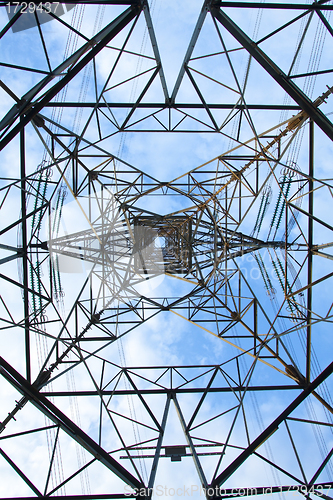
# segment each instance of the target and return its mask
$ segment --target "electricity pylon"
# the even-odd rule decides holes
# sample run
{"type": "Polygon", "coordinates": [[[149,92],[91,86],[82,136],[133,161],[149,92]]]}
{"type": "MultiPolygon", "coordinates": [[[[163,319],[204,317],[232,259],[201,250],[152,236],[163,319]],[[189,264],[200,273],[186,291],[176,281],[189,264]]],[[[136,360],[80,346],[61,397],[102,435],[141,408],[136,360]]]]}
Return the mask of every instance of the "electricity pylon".
{"type": "Polygon", "coordinates": [[[6,405],[0,425],[2,467],[7,478],[3,497],[122,498],[169,496],[187,494],[217,498],[297,494],[307,498],[328,497],[332,483],[332,425],[330,330],[333,303],[330,296],[332,232],[330,209],[333,185],[326,162],[332,147],[333,127],[324,105],[330,106],[331,9],[329,1],[287,4],[205,0],[195,25],[180,68],[171,88],[148,1],[75,2],[71,24],[57,10],[57,5],[0,3],[11,16],[0,33],[5,55],[1,66],[26,76],[20,95],[6,72],[0,82],[7,107],[0,123],[4,173],[1,179],[1,321],[3,349],[0,360],[1,381],[6,405]],[[115,152],[114,139],[139,134],[144,138],[155,133],[200,137],[206,133],[228,142],[215,157],[185,172],[180,164],[177,177],[159,181],[162,171],[132,165],[115,152]],[[25,52],[24,14],[32,40],[40,44],[28,67],[20,61],[25,52]],[[161,347],[176,328],[179,336],[171,346],[169,364],[161,347]],[[82,22],[84,4],[96,18],[94,32],[82,22]],[[292,47],[281,61],[275,50],[287,37],[292,47]],[[59,61],[59,49],[64,38],[62,29],[69,34],[64,59],[59,61]],[[16,60],[6,61],[15,44],[21,47],[16,60]],[[250,32],[249,14],[257,14],[254,36],[250,32]],[[47,20],[59,39],[48,34],[43,27],[47,20]],[[144,349],[151,344],[154,351],[146,364],[144,349]],[[132,101],[124,100],[125,90],[132,84],[132,101]],[[129,351],[135,359],[133,366],[128,364],[129,351]]]}

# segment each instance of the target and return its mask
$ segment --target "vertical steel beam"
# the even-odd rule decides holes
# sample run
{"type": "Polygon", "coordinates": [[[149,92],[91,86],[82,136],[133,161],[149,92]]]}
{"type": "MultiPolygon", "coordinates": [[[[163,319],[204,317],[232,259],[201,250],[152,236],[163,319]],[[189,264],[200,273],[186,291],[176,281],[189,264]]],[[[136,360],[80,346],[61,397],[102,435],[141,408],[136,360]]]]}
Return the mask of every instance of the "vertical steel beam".
{"type": "MultiPolygon", "coordinates": [[[[308,219],[308,260],[307,264],[308,284],[312,283],[312,271],[313,257],[312,253],[313,241],[313,179],[314,170],[313,172],[314,164],[314,125],[312,120],[310,120],[309,125],[309,193],[308,208],[310,217],[308,219]]],[[[306,357],[306,379],[307,383],[310,383],[311,367],[311,322],[312,316],[311,312],[312,308],[312,286],[309,286],[307,290],[307,342],[306,357]]]]}
{"type": "Polygon", "coordinates": [[[29,382],[31,382],[30,344],[30,335],[29,312],[29,301],[28,288],[29,284],[28,279],[28,268],[27,245],[27,222],[26,189],[26,177],[25,154],[25,131],[23,127],[20,132],[20,165],[21,187],[21,204],[22,220],[21,224],[22,236],[22,255],[23,277],[23,305],[24,311],[25,345],[26,371],[26,377],[29,382]]]}

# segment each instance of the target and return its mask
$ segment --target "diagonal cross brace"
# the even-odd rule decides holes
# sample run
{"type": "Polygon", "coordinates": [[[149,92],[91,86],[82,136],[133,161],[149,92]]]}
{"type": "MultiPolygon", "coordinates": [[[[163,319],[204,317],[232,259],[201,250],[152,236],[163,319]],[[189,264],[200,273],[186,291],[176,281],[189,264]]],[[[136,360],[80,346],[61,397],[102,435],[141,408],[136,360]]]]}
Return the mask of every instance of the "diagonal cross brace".
{"type": "Polygon", "coordinates": [[[325,368],[314,381],[310,383],[288,407],[264,430],[241,454],[212,482],[211,487],[221,486],[256,450],[260,446],[276,431],[281,423],[325,380],[333,371],[333,362],[325,368]]]}
{"type": "Polygon", "coordinates": [[[144,488],[144,485],[122,466],[80,428],[72,421],[22,376],[8,363],[0,356],[0,372],[2,376],[36,407],[73,439],[82,446],[99,461],[130,486],[139,489],[144,488]]]}
{"type": "Polygon", "coordinates": [[[174,104],[178,92],[184,76],[185,75],[186,67],[189,62],[191,57],[198,38],[202,27],[206,17],[208,9],[208,5],[211,0],[206,0],[203,6],[196,25],[193,33],[179,73],[170,99],[172,104],[174,104]]]}
{"type": "Polygon", "coordinates": [[[211,7],[211,13],[234,37],[249,53],[274,79],[300,106],[313,120],[332,141],[333,139],[333,124],[314,104],[288,76],[262,51],[256,43],[252,40],[221,10],[215,7],[211,7]]]}
{"type": "Polygon", "coordinates": [[[145,17],[149,35],[151,42],[152,47],[157,65],[159,68],[159,73],[164,95],[166,103],[169,103],[169,98],[166,80],[165,77],[158,46],[150,13],[149,9],[148,0],[143,0],[143,12],[145,17]]]}
{"type": "Polygon", "coordinates": [[[140,13],[140,7],[135,4],[120,15],[101,32],[63,63],[31,91],[24,97],[23,108],[19,108],[18,104],[14,105],[2,122],[1,129],[11,124],[17,116],[18,110],[21,115],[27,110],[25,115],[21,119],[20,123],[7,133],[0,142],[0,151],[45,107],[89,62],[132,20],[140,13]],[[35,97],[37,90],[39,91],[46,85],[60,72],[60,74],[67,68],[69,64],[73,64],[62,79],[59,81],[44,94],[43,98],[34,105],[30,101],[35,97]],[[83,55],[88,50],[90,51],[84,57],[75,64],[79,57],[83,55]]]}

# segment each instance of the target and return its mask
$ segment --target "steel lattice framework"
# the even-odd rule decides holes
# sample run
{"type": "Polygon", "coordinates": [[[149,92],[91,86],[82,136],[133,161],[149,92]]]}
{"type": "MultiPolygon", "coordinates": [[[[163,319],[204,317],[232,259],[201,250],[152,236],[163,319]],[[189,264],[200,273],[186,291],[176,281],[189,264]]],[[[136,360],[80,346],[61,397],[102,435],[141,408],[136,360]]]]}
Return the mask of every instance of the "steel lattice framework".
{"type": "Polygon", "coordinates": [[[0,260],[1,357],[0,467],[3,472],[2,498],[39,498],[104,499],[160,496],[162,485],[167,496],[190,494],[216,498],[259,497],[287,498],[291,493],[308,498],[333,498],[329,491],[333,484],[332,335],[332,180],[331,169],[333,126],[330,118],[333,99],[331,1],[252,2],[205,0],[189,32],[185,11],[184,30],[189,33],[181,67],[174,68],[171,38],[165,45],[171,25],[156,30],[152,3],[145,0],[69,0],[66,5],[73,18],[63,16],[55,2],[37,3],[0,2],[2,27],[0,33],[2,118],[0,122],[1,175],[0,196],[1,225],[0,260]],[[177,147],[188,141],[194,155],[185,161],[171,145],[169,154],[178,163],[171,174],[164,171],[158,138],[175,137],[177,147]],[[125,161],[124,144],[126,137],[142,141],[131,157],[136,161],[125,161]],[[195,144],[205,144],[205,159],[201,164],[195,144]],[[84,8],[96,25],[82,21],[84,8]],[[156,165],[149,164],[151,149],[156,149],[156,165]],[[152,345],[150,356],[143,350],[152,345]]]}

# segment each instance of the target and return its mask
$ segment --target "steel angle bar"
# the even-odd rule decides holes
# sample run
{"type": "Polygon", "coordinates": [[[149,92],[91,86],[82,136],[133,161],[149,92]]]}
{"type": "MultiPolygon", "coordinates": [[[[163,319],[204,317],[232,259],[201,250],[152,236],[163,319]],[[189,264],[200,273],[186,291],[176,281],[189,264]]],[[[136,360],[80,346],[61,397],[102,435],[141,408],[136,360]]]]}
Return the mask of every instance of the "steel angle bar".
{"type": "Polygon", "coordinates": [[[31,384],[23,377],[8,363],[0,356],[0,372],[5,379],[13,386],[37,408],[80,445],[82,446],[99,461],[130,486],[134,488],[144,488],[143,484],[113,458],[100,446],[53,404],[31,384]]]}
{"type": "MultiPolygon", "coordinates": [[[[278,9],[305,10],[310,11],[314,10],[318,11],[323,10],[333,10],[333,5],[326,5],[323,3],[318,2],[314,2],[311,4],[291,3],[286,3],[270,2],[264,3],[258,2],[226,1],[222,0],[215,3],[215,6],[220,6],[226,8],[226,7],[239,8],[278,9]]],[[[326,2],[329,0],[325,0],[326,2]]]]}
{"type": "MultiPolygon", "coordinates": [[[[308,193],[309,197],[308,202],[308,210],[309,214],[308,223],[308,247],[309,249],[307,267],[307,279],[308,283],[311,283],[313,279],[313,256],[312,252],[313,242],[313,227],[314,223],[313,219],[314,205],[313,186],[314,164],[314,128],[313,121],[310,119],[309,128],[309,178],[308,193]]],[[[306,366],[306,379],[308,384],[310,381],[311,367],[312,345],[311,339],[312,335],[312,329],[311,325],[312,317],[312,287],[307,288],[307,336],[306,359],[307,359],[306,366]]]]}
{"type": "MultiPolygon", "coordinates": [[[[308,211],[303,209],[292,203],[288,202],[288,207],[292,207],[293,209],[297,210],[310,219],[317,223],[322,225],[331,231],[333,231],[333,226],[332,226],[325,222],[321,219],[313,215],[312,210],[308,211]]],[[[309,177],[309,181],[310,183],[312,182],[311,177],[309,177]]]]}
{"type": "Polygon", "coordinates": [[[25,220],[31,217],[44,209],[46,209],[48,207],[48,203],[46,203],[42,205],[34,210],[30,212],[25,214],[25,216],[16,220],[8,226],[1,230],[0,232],[0,236],[10,230],[14,228],[14,227],[24,223],[25,220]]]}
{"type": "Polygon", "coordinates": [[[42,495],[41,493],[35,486],[21,470],[10,458],[5,452],[5,451],[0,448],[0,453],[3,457],[9,464],[17,473],[30,488],[36,493],[37,497],[41,497],[42,495]]]}
{"type": "MultiPolygon", "coordinates": [[[[4,36],[9,29],[14,25],[17,20],[21,16],[23,8],[23,4],[22,6],[11,19],[10,19],[8,23],[3,29],[0,33],[0,39],[4,36]]],[[[8,4],[9,3],[5,4],[3,1],[2,3],[1,1],[0,6],[7,6],[8,4]]]]}
{"type": "Polygon", "coordinates": [[[186,65],[185,69],[188,76],[191,82],[201,101],[203,105],[206,110],[209,117],[212,122],[215,129],[218,130],[219,128],[209,108],[209,107],[205,101],[203,96],[195,80],[188,67],[186,65]]]}
{"type": "Polygon", "coordinates": [[[173,394],[173,399],[179,419],[189,447],[190,448],[192,457],[201,483],[203,488],[207,491],[208,484],[201,464],[197,454],[196,449],[188,430],[187,431],[187,426],[182,412],[177,398],[175,394],[173,394]]]}
{"type": "Polygon", "coordinates": [[[25,101],[23,106],[14,105],[0,125],[1,129],[11,125],[16,118],[18,114],[22,114],[28,109],[27,113],[22,117],[20,123],[8,132],[0,142],[0,151],[4,148],[44,107],[47,104],[109,43],[124,27],[140,13],[140,9],[137,5],[128,9],[118,17],[88,43],[83,46],[79,51],[69,58],[33,89],[29,93],[24,96],[25,101]],[[76,65],[66,72],[65,76],[46,92],[41,100],[32,106],[31,100],[35,97],[37,93],[55,77],[60,75],[71,63],[76,65]],[[89,52],[81,60],[75,64],[78,58],[84,55],[89,49],[89,52]]]}
{"type": "MultiPolygon", "coordinates": [[[[127,492],[129,493],[119,493],[99,494],[65,495],[56,495],[57,500],[110,500],[131,498],[136,499],[138,494],[137,492],[133,493],[127,492]]],[[[33,497],[29,496],[21,497],[22,499],[27,500],[35,500],[38,498],[44,500],[48,500],[54,497],[50,497],[49,495],[39,495],[38,497],[34,496],[33,497]]],[[[13,497],[1,497],[1,500],[13,500],[13,497]]]]}
{"type": "MultiPolygon", "coordinates": [[[[91,102],[75,102],[54,102],[46,104],[44,107],[85,108],[132,108],[135,104],[137,108],[150,109],[205,109],[205,105],[202,103],[177,103],[177,104],[158,102],[141,102],[137,103],[131,102],[101,102],[97,103],[91,102]]],[[[220,103],[207,103],[206,105],[211,109],[232,109],[242,110],[246,109],[263,110],[290,110],[299,112],[300,108],[299,106],[292,104],[283,105],[285,104],[246,104],[246,108],[244,104],[220,103]]],[[[293,78],[301,76],[307,76],[305,75],[293,75],[293,78]]]]}
{"type": "Polygon", "coordinates": [[[226,15],[223,11],[215,7],[210,7],[211,14],[220,22],[249,53],[273,78],[307,114],[323,131],[333,141],[333,124],[314,104],[301,90],[294,82],[290,80],[286,74],[267,56],[265,52],[238,27],[231,18],[226,15]]]}
{"type": "Polygon", "coordinates": [[[1,265],[17,258],[21,258],[22,256],[22,252],[19,252],[10,256],[5,257],[5,258],[0,259],[0,265],[1,265]]]}
{"type": "MultiPolygon", "coordinates": [[[[148,486],[148,490],[149,492],[152,487],[153,489],[155,480],[158,464],[160,456],[163,439],[168,415],[170,405],[171,397],[172,396],[168,395],[165,406],[161,426],[161,428],[155,451],[153,462],[149,479],[148,486]]],[[[151,495],[148,497],[151,498],[151,495]]]]}
{"type": "MultiPolygon", "coordinates": [[[[134,0],[69,0],[65,2],[68,4],[72,5],[70,4],[78,5],[76,4],[94,5],[99,4],[104,5],[102,4],[111,5],[132,5],[138,1],[134,0]]],[[[8,2],[0,1],[0,7],[5,6],[9,4],[15,6],[17,2],[13,1],[8,2]]],[[[50,3],[55,3],[51,1],[50,3]]],[[[37,3],[39,2],[34,2],[37,3]]]]}
{"type": "Polygon", "coordinates": [[[21,187],[21,206],[22,222],[21,226],[22,236],[22,252],[23,282],[24,287],[23,290],[24,317],[25,331],[25,346],[26,368],[27,380],[31,382],[31,372],[30,349],[30,328],[29,309],[28,280],[28,261],[27,246],[28,242],[27,225],[27,212],[26,185],[26,172],[25,149],[25,131],[23,128],[20,132],[20,165],[21,187]]]}
{"type": "MultiPolygon", "coordinates": [[[[163,394],[167,395],[172,393],[179,394],[203,394],[203,398],[208,393],[229,393],[241,392],[247,390],[247,392],[257,391],[275,391],[300,390],[299,385],[280,385],[278,386],[251,386],[246,388],[245,386],[217,387],[212,387],[180,388],[143,389],[139,389],[140,395],[163,394]]],[[[137,395],[137,390],[131,389],[123,390],[116,389],[112,390],[105,390],[99,391],[95,390],[87,391],[43,391],[43,395],[50,397],[66,397],[74,395],[78,397],[83,396],[108,396],[112,395],[117,396],[128,395],[137,395]]],[[[106,339],[97,337],[91,340],[104,340],[106,339]]],[[[195,413],[199,410],[199,403],[195,413]]],[[[190,424],[189,422],[188,427],[189,429],[190,424]]]]}
{"type": "Polygon", "coordinates": [[[143,11],[148,29],[148,33],[151,41],[152,47],[157,65],[159,68],[159,74],[165,98],[166,103],[169,102],[169,98],[166,81],[163,68],[162,66],[161,59],[157,42],[153,25],[150,13],[148,2],[147,0],[144,0],[143,11]]]}
{"type": "Polygon", "coordinates": [[[284,411],[253,441],[229,466],[213,480],[211,486],[214,487],[221,485],[230,477],[274,432],[278,430],[279,425],[324,381],[333,371],[333,362],[328,365],[314,381],[308,385],[284,411]]]}
{"type": "Polygon", "coordinates": [[[130,9],[129,9],[106,27],[91,40],[87,40],[87,42],[52,71],[49,72],[46,77],[29,90],[21,99],[15,99],[19,103],[11,109],[0,123],[0,130],[10,124],[10,120],[15,118],[18,113],[22,113],[26,109],[27,109],[33,98],[37,96],[40,91],[55,78],[61,76],[67,68],[74,66],[81,56],[82,56],[105,37],[119,22],[130,9]]]}
{"type": "Polygon", "coordinates": [[[182,82],[185,72],[186,66],[190,59],[202,27],[208,11],[208,4],[211,2],[207,0],[204,3],[192,36],[179,73],[171,96],[171,103],[174,103],[180,86],[182,82]]]}
{"type": "Polygon", "coordinates": [[[125,119],[123,123],[120,128],[122,132],[135,111],[137,107],[137,105],[143,98],[146,93],[153,82],[156,76],[160,71],[160,66],[157,66],[155,70],[139,96],[136,103],[135,103],[125,119]]]}

